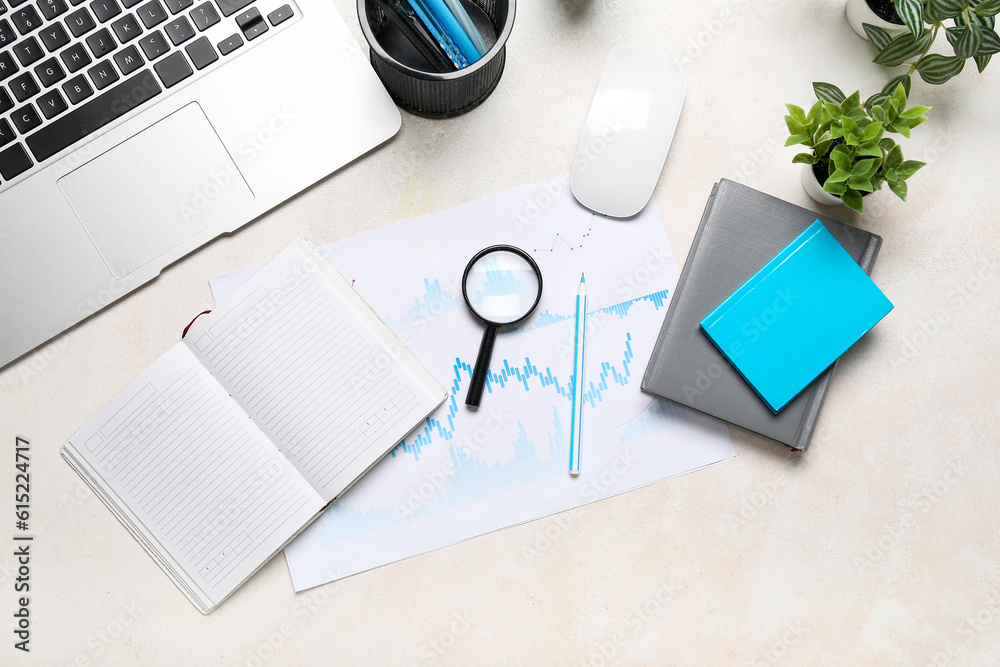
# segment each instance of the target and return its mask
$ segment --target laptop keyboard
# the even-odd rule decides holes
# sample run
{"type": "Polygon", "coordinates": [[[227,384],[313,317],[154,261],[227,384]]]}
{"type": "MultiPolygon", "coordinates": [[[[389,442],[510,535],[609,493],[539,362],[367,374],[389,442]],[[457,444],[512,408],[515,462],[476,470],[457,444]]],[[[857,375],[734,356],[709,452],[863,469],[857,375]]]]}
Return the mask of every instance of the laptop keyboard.
{"type": "Polygon", "coordinates": [[[260,39],[295,15],[291,5],[285,4],[263,15],[252,0],[27,0],[0,0],[0,188],[26,171],[183,82],[197,78],[219,61],[233,58],[245,44],[260,39]],[[203,33],[222,23],[226,30],[212,29],[216,42],[203,33]]]}

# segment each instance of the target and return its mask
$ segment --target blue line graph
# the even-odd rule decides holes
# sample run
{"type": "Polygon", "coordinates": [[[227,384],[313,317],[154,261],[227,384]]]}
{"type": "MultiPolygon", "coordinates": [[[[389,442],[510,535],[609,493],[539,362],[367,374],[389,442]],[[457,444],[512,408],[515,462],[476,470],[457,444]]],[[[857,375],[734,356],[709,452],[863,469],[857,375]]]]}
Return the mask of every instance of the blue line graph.
{"type": "Polygon", "coordinates": [[[394,328],[402,327],[408,323],[435,318],[455,309],[465,307],[463,300],[459,297],[449,293],[442,288],[438,279],[431,280],[423,278],[424,292],[420,297],[413,299],[413,305],[402,319],[386,318],[387,323],[394,328]]]}
{"type": "MultiPolygon", "coordinates": [[[[423,427],[415,431],[415,435],[399,443],[391,452],[392,458],[408,452],[417,461],[423,449],[431,445],[438,439],[449,441],[454,440],[455,418],[458,413],[463,386],[471,379],[474,370],[473,366],[457,357],[453,366],[454,376],[450,388],[446,414],[444,420],[428,418],[423,427]]],[[[566,405],[571,401],[574,376],[561,381],[547,366],[542,372],[526,357],[523,364],[512,365],[510,360],[505,359],[499,371],[490,371],[487,375],[486,391],[492,394],[516,383],[529,392],[551,388],[558,399],[562,399],[566,405]]],[[[600,364],[600,371],[597,378],[588,382],[583,400],[592,407],[603,401],[604,394],[612,386],[628,386],[631,376],[631,365],[634,357],[631,346],[631,333],[626,333],[621,360],[613,362],[605,361],[600,364]]]]}
{"type": "MultiPolygon", "coordinates": [[[[653,293],[587,312],[588,318],[593,318],[601,314],[609,314],[618,315],[620,319],[625,319],[633,306],[639,303],[648,302],[652,304],[657,312],[667,305],[669,290],[665,289],[653,293]]],[[[531,326],[520,328],[511,333],[522,332],[540,328],[568,320],[575,320],[575,313],[560,314],[546,310],[541,312],[536,323],[531,326]]]]}

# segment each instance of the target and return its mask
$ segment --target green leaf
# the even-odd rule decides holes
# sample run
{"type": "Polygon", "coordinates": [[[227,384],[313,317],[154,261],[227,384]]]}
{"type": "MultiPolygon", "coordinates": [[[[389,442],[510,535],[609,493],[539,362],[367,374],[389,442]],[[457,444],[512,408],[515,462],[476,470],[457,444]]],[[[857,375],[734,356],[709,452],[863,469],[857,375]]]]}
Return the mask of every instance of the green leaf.
{"type": "Polygon", "coordinates": [[[863,23],[863,27],[871,44],[875,47],[877,51],[881,51],[891,42],[892,38],[888,32],[881,28],[867,23],[863,23]]]}
{"type": "Polygon", "coordinates": [[[857,135],[859,132],[859,128],[857,122],[852,118],[848,116],[841,117],[841,126],[843,130],[845,138],[849,135],[857,135]]]}
{"type": "Polygon", "coordinates": [[[807,121],[805,111],[799,106],[791,104],[785,104],[786,109],[789,111],[789,115],[797,122],[803,125],[807,125],[807,121]]]}
{"type": "Polygon", "coordinates": [[[872,117],[880,121],[885,121],[885,112],[880,105],[887,99],[888,95],[880,92],[873,95],[866,100],[864,104],[865,108],[872,117]],[[882,117],[876,117],[875,113],[880,113],[882,117]]]}
{"type": "Polygon", "coordinates": [[[841,197],[845,205],[859,213],[863,213],[863,200],[861,195],[856,190],[848,189],[841,197]]]}
{"type": "MultiPolygon", "coordinates": [[[[966,0],[927,0],[927,13],[940,18],[953,17],[959,15],[970,3],[966,0]]],[[[936,19],[928,17],[933,23],[936,19]]]]}
{"type": "Polygon", "coordinates": [[[884,177],[886,181],[890,183],[898,179],[898,175],[895,169],[890,168],[886,172],[884,177]]]}
{"type": "Polygon", "coordinates": [[[1000,0],[984,0],[984,1],[975,6],[975,13],[982,17],[990,17],[994,16],[1000,12],[1000,0]]]}
{"type": "Polygon", "coordinates": [[[988,64],[992,57],[991,55],[983,56],[978,56],[978,55],[974,57],[977,67],[979,73],[982,73],[988,64]]]}
{"type": "Polygon", "coordinates": [[[972,57],[977,54],[983,44],[984,36],[981,28],[977,26],[967,26],[963,27],[952,27],[946,28],[946,33],[948,41],[952,44],[956,56],[963,59],[972,57]]]}
{"type": "Polygon", "coordinates": [[[877,121],[869,124],[861,133],[860,138],[862,142],[874,142],[878,140],[883,132],[884,131],[882,123],[877,121]]]}
{"type": "Polygon", "coordinates": [[[888,168],[899,168],[903,161],[903,156],[901,147],[898,145],[893,145],[887,152],[885,163],[888,168]]]}
{"type": "Polygon", "coordinates": [[[845,94],[836,86],[830,83],[818,82],[813,82],[813,88],[814,92],[819,100],[838,105],[846,99],[845,94]]]}
{"type": "Polygon", "coordinates": [[[895,141],[890,137],[885,137],[878,142],[880,148],[887,153],[895,147],[896,145],[895,141]]]}
{"type": "Polygon", "coordinates": [[[873,142],[860,145],[856,151],[856,157],[870,157],[883,158],[883,152],[879,145],[873,141],[873,142]]]}
{"type": "Polygon", "coordinates": [[[900,178],[906,179],[913,175],[917,171],[926,165],[926,163],[913,160],[907,160],[897,167],[896,170],[900,178]]]}
{"type": "Polygon", "coordinates": [[[865,160],[861,160],[854,164],[851,170],[851,176],[864,176],[877,167],[875,164],[877,160],[871,159],[867,159],[865,160]]]}
{"type": "Polygon", "coordinates": [[[843,182],[847,180],[851,177],[851,173],[849,171],[841,169],[837,169],[829,176],[827,182],[838,183],[843,182]]]}
{"type": "Polygon", "coordinates": [[[944,83],[961,72],[965,64],[965,60],[961,58],[945,56],[938,54],[927,54],[917,64],[917,70],[923,80],[931,85],[939,85],[944,83]]]}
{"type": "Polygon", "coordinates": [[[910,138],[911,135],[909,126],[904,124],[894,124],[889,128],[893,131],[902,135],[907,138],[910,138]]]}
{"type": "Polygon", "coordinates": [[[847,148],[841,144],[833,149],[830,155],[830,160],[835,165],[836,169],[841,169],[850,172],[852,160],[851,156],[847,148]]]}
{"type": "Polygon", "coordinates": [[[910,94],[911,82],[911,78],[907,73],[893,78],[888,81],[882,90],[883,93],[890,94],[894,93],[898,84],[902,83],[904,87],[904,91],[907,96],[910,94]]]}
{"type": "Polygon", "coordinates": [[[894,0],[895,7],[898,14],[911,33],[918,38],[922,33],[924,28],[923,15],[923,4],[922,0],[894,0]]]}
{"type": "Polygon", "coordinates": [[[975,55],[982,56],[987,56],[1000,52],[1000,36],[993,29],[983,28],[981,31],[983,35],[983,43],[975,55]]]}
{"type": "Polygon", "coordinates": [[[876,56],[873,62],[890,67],[897,66],[908,60],[918,57],[926,51],[933,39],[933,31],[925,31],[918,39],[909,33],[904,33],[895,39],[876,56]]]}
{"type": "Polygon", "coordinates": [[[808,142],[810,138],[808,135],[800,134],[796,134],[789,136],[784,145],[789,146],[797,144],[804,144],[808,142]]]}
{"type": "Polygon", "coordinates": [[[831,182],[828,180],[824,185],[823,189],[827,192],[834,195],[841,196],[846,192],[847,188],[845,182],[831,182]]]}
{"type": "Polygon", "coordinates": [[[845,114],[860,109],[861,105],[860,100],[860,91],[855,91],[842,102],[841,106],[845,114]]]}
{"type": "Polygon", "coordinates": [[[847,186],[855,190],[866,192],[873,192],[874,188],[868,178],[862,177],[852,177],[847,181],[847,186]]]}
{"type": "Polygon", "coordinates": [[[814,155],[809,153],[799,153],[793,158],[792,163],[795,164],[801,163],[808,164],[812,165],[818,162],[818,158],[814,155]]]}
{"type": "Polygon", "coordinates": [[[916,105],[908,109],[899,116],[904,119],[913,119],[923,115],[932,109],[932,107],[916,105]]]}
{"type": "Polygon", "coordinates": [[[897,179],[896,181],[888,183],[889,187],[902,201],[906,201],[908,187],[906,183],[903,179],[897,179]]]}

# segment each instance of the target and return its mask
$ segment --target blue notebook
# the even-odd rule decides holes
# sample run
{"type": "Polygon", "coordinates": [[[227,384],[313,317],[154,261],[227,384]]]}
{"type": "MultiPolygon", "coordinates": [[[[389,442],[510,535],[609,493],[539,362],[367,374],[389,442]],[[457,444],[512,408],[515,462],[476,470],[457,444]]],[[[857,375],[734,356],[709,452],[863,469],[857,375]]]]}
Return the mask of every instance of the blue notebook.
{"type": "Polygon", "coordinates": [[[753,388],[773,412],[777,413],[890,311],[893,305],[823,225],[818,219],[700,322],[701,328],[753,388]]]}

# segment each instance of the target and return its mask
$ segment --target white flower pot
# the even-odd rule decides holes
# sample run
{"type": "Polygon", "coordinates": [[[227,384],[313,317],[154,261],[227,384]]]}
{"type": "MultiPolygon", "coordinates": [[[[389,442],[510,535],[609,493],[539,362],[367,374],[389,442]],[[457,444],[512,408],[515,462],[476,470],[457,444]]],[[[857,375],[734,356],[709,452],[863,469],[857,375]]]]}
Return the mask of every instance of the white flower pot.
{"type": "Polygon", "coordinates": [[[802,164],[801,181],[805,191],[813,200],[822,205],[841,205],[843,203],[840,197],[829,193],[823,190],[817,179],[813,170],[812,165],[806,164],[802,164]]]}
{"type": "Polygon", "coordinates": [[[865,0],[847,0],[846,11],[847,19],[850,25],[859,36],[868,40],[862,24],[867,23],[884,29],[894,38],[908,31],[905,25],[899,25],[886,21],[873,12],[865,0]]]}

